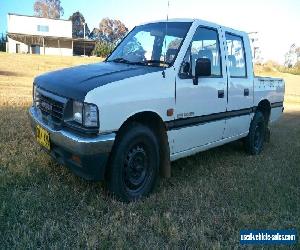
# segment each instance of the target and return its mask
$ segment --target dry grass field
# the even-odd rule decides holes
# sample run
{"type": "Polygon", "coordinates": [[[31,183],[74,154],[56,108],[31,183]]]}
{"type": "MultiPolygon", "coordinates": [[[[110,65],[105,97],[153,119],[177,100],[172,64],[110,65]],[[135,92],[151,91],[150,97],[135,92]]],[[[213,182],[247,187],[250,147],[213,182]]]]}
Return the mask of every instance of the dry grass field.
{"type": "Polygon", "coordinates": [[[48,56],[31,55],[21,54],[14,55],[16,54],[0,53],[0,105],[13,106],[28,106],[32,100],[32,82],[34,77],[40,74],[60,68],[70,67],[76,65],[98,62],[101,60],[96,57],[87,58],[83,57],[70,57],[48,56]]]}
{"type": "Polygon", "coordinates": [[[261,76],[268,76],[275,77],[284,78],[286,85],[285,93],[285,97],[286,103],[299,103],[300,105],[300,75],[295,75],[284,73],[279,72],[274,69],[273,70],[268,67],[259,66],[255,66],[255,71],[256,75],[261,76]]]}
{"type": "Polygon", "coordinates": [[[37,146],[31,134],[27,117],[27,110],[31,102],[32,81],[34,76],[43,72],[73,65],[98,61],[98,58],[52,57],[25,55],[11,55],[0,52],[0,243],[0,249],[65,248],[178,248],[196,247],[206,249],[239,248],[239,230],[244,229],[282,229],[295,228],[300,229],[300,106],[297,102],[300,92],[300,76],[283,75],[287,82],[287,94],[295,97],[289,98],[283,118],[272,126],[272,138],[261,155],[255,157],[247,155],[244,151],[241,142],[236,142],[172,163],[172,178],[161,180],[154,194],[142,202],[126,204],[114,200],[104,194],[101,183],[87,182],[77,177],[64,167],[57,164],[37,146]]]}

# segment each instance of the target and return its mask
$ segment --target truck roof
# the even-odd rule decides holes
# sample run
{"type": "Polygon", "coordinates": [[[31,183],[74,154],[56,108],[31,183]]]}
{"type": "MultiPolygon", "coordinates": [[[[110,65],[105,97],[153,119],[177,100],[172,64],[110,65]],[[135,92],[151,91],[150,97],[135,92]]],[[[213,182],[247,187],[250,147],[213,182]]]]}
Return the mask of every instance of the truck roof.
{"type": "Polygon", "coordinates": [[[239,30],[234,29],[230,27],[225,27],[227,26],[222,25],[212,22],[201,19],[193,18],[173,18],[166,20],[167,19],[160,20],[156,20],[143,23],[141,23],[141,25],[153,23],[164,22],[196,22],[205,23],[205,25],[216,25],[232,31],[234,31],[242,33],[246,33],[246,32],[239,30]]]}

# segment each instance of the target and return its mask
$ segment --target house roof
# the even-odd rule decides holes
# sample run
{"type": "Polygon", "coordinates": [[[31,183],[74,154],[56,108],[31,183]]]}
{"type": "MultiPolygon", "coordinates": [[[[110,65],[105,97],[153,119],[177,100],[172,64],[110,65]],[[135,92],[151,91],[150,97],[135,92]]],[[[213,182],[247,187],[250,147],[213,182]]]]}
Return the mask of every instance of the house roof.
{"type": "Polygon", "coordinates": [[[72,22],[71,20],[56,18],[50,18],[35,16],[31,15],[27,15],[14,13],[8,13],[8,15],[18,16],[22,16],[36,18],[48,19],[53,20],[65,21],[72,22]]]}
{"type": "Polygon", "coordinates": [[[50,36],[32,35],[28,34],[14,33],[7,33],[8,37],[9,37],[15,40],[16,39],[32,38],[39,39],[44,39],[42,38],[50,39],[70,41],[75,41],[89,43],[96,43],[96,41],[95,40],[80,38],[72,38],[64,37],[50,36]]]}

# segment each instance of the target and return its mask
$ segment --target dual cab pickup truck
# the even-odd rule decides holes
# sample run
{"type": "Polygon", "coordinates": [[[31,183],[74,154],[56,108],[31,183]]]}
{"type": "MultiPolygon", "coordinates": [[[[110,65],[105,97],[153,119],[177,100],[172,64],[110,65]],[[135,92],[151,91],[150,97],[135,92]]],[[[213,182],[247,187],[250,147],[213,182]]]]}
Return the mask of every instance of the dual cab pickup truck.
{"type": "Polygon", "coordinates": [[[160,173],[164,176],[170,176],[170,162],[242,138],[248,152],[253,155],[259,154],[269,136],[269,124],[279,118],[283,111],[284,91],[284,81],[280,79],[254,77],[250,42],[246,33],[201,20],[181,19],[153,22],[135,27],[119,44],[104,62],[74,67],[44,74],[35,78],[33,88],[33,105],[29,111],[32,127],[36,138],[46,151],[60,163],[69,167],[78,175],[91,180],[104,180],[109,191],[124,201],[132,201],[148,195],[153,189],[160,173]]]}

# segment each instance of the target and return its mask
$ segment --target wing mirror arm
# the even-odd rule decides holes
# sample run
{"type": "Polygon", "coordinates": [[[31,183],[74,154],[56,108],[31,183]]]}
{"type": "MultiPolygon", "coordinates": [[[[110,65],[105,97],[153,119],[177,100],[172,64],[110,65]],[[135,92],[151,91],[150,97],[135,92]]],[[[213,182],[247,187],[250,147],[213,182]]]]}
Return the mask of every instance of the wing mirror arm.
{"type": "Polygon", "coordinates": [[[194,76],[196,77],[193,77],[193,83],[194,85],[198,85],[198,81],[199,83],[198,78],[199,77],[194,76]]]}

